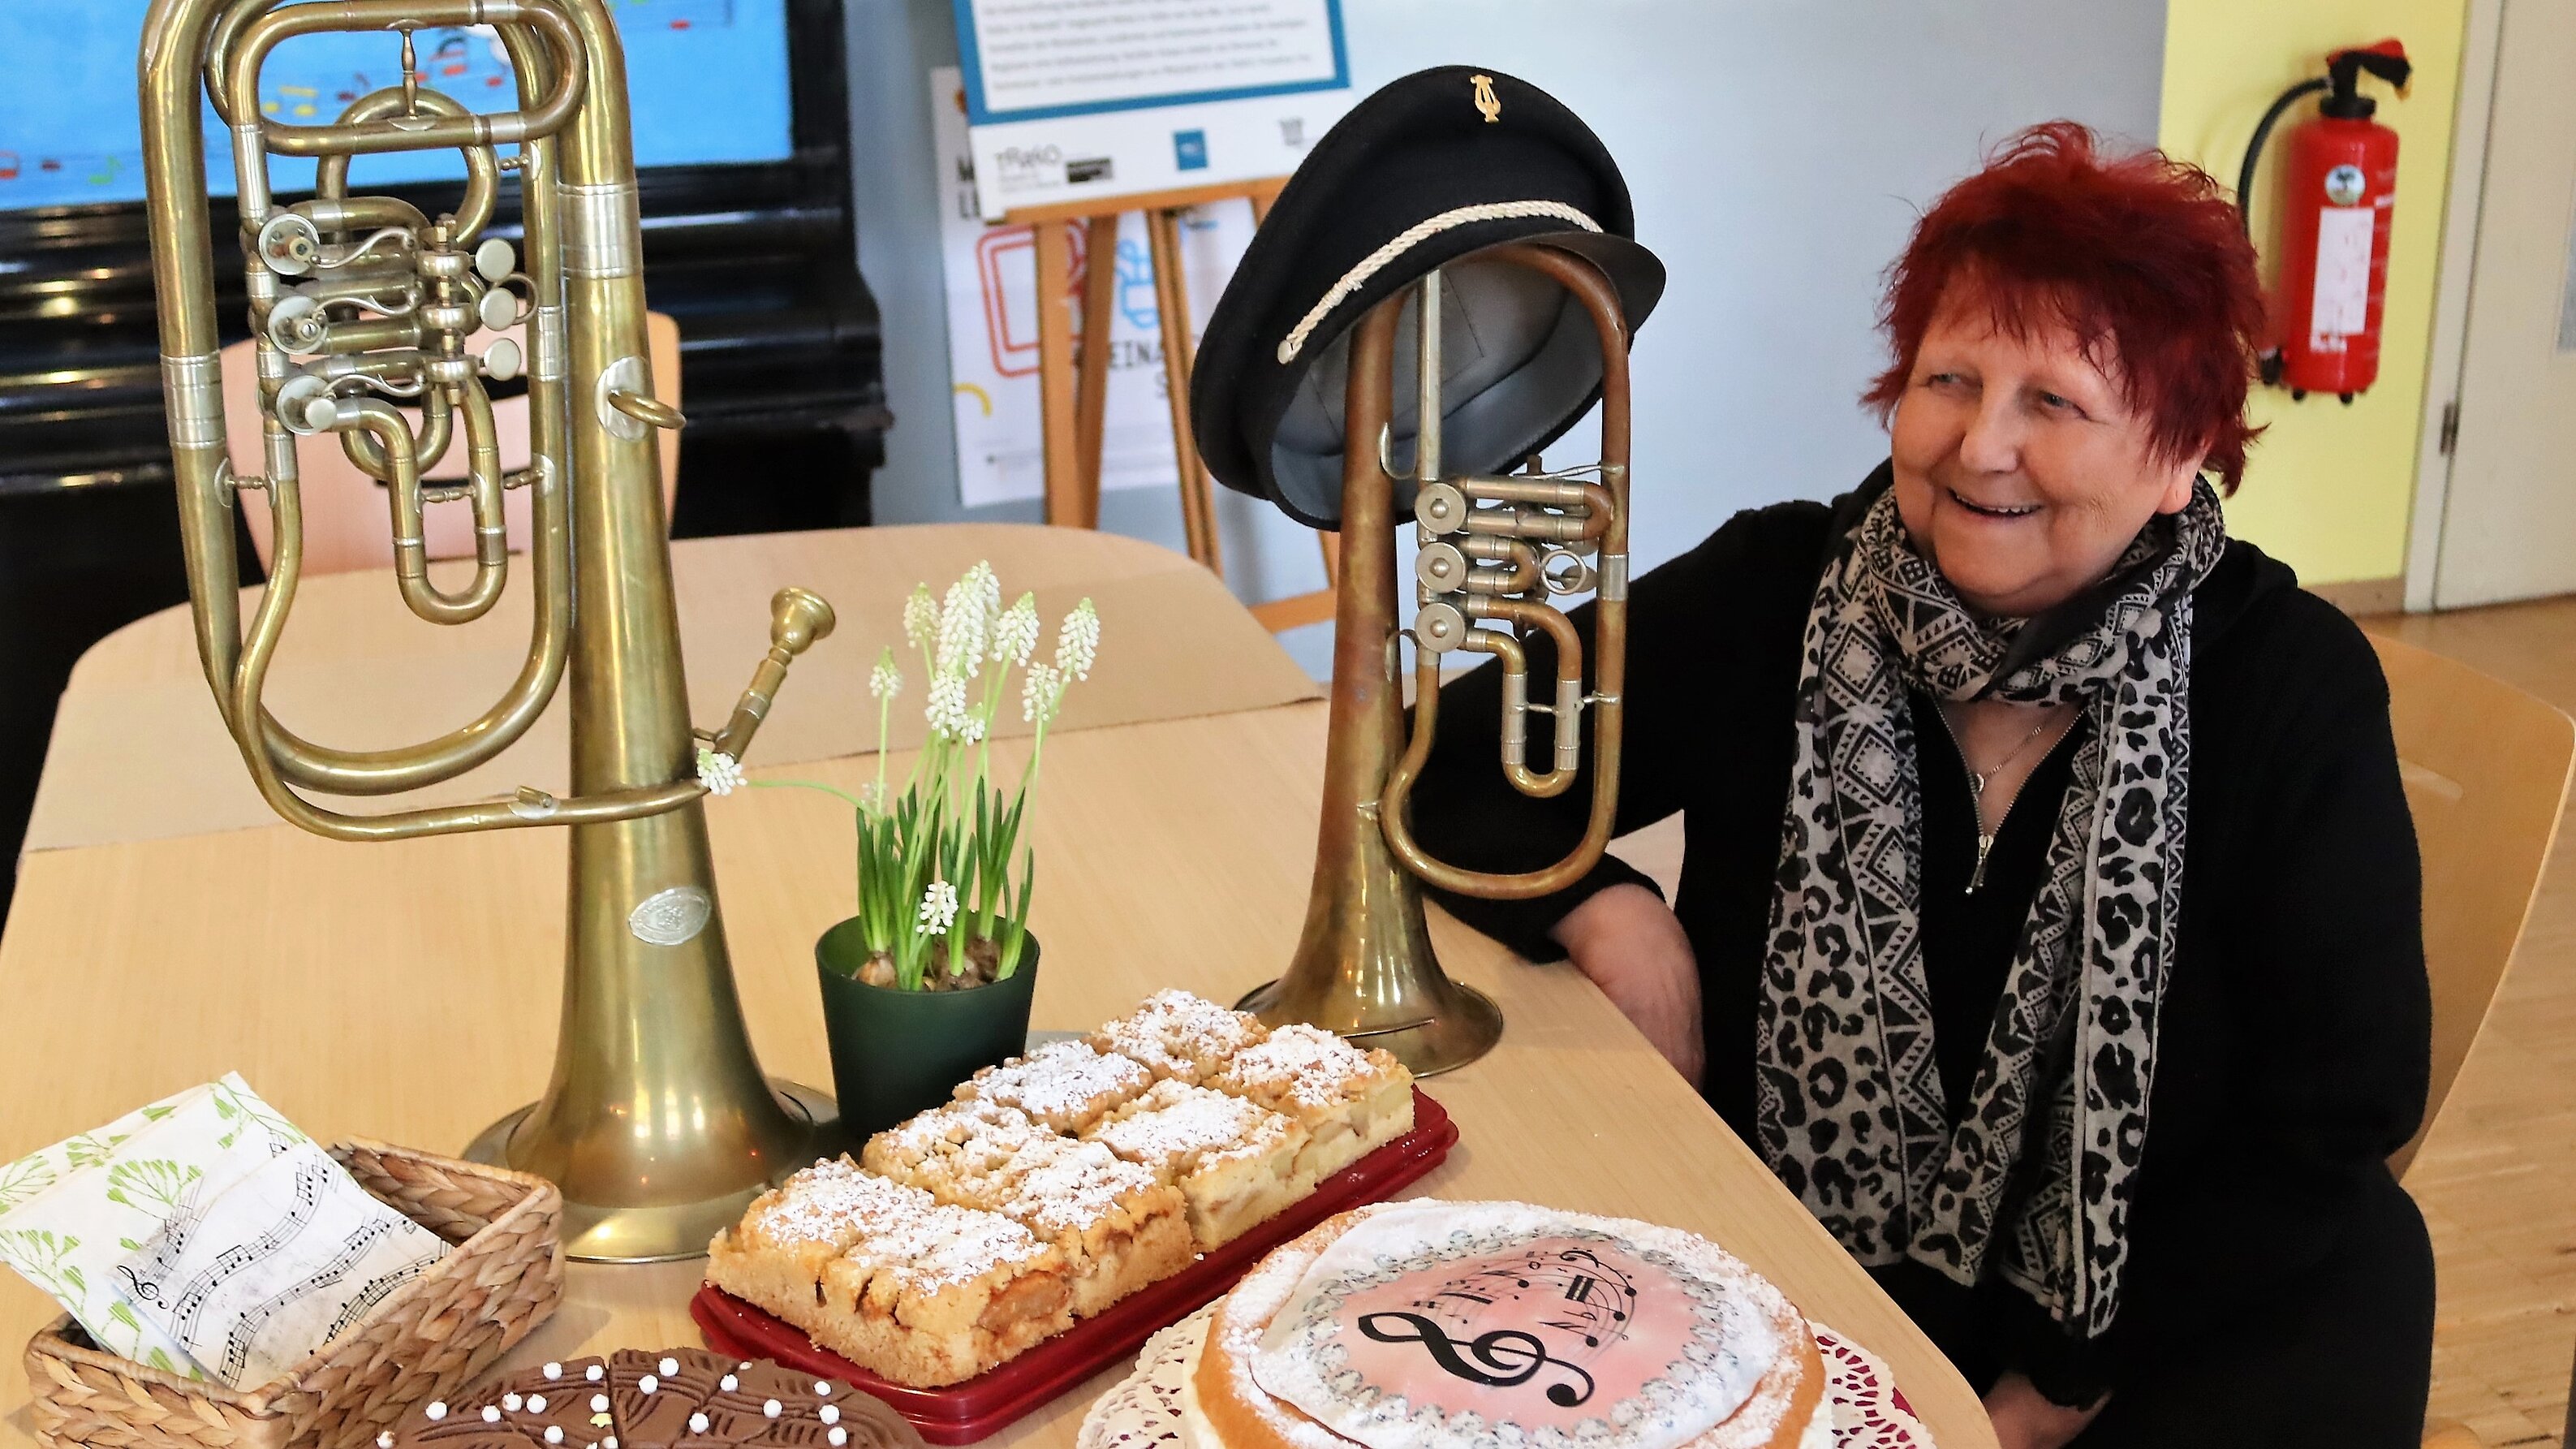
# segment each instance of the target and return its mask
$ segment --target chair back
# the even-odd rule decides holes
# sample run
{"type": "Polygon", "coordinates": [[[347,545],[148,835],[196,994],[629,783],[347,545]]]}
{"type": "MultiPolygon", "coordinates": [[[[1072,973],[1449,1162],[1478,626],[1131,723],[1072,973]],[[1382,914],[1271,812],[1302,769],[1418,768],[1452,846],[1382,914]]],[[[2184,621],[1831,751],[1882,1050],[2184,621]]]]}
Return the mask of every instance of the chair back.
{"type": "MultiPolygon", "coordinates": [[[[297,439],[307,575],[392,567],[394,560],[388,490],[349,460],[336,434],[297,439]]],[[[264,472],[253,343],[246,340],[223,349],[221,364],[227,436],[236,473],[249,476],[264,472]]],[[[472,558],[475,540],[469,508],[463,502],[426,508],[423,532],[431,559],[472,558]]],[[[683,406],[677,324],[659,312],[647,314],[649,359],[657,395],[675,407],[683,406]]],[[[503,468],[524,468],[530,460],[527,399],[523,394],[495,401],[493,410],[503,468]]],[[[511,489],[503,497],[510,549],[524,553],[530,544],[531,500],[527,489],[511,489]]],[[[666,528],[676,489],[678,432],[658,429],[666,528]]],[[[272,564],[273,544],[268,511],[251,506],[242,513],[263,570],[272,564]]],[[[443,481],[464,478],[464,447],[461,428],[443,461],[423,476],[443,481]]],[[[500,333],[526,349],[523,325],[500,333]]]]}
{"type": "Polygon", "coordinates": [[[2557,830],[2576,752],[2576,722],[2544,701],[2461,663],[2399,640],[2371,635],[2390,686],[2392,719],[2403,784],[2422,856],[2424,944],[2432,998],[2432,1068],[2426,1112],[2416,1135],[2389,1160],[2401,1176],[2430,1129],[2485,1019],[2530,911],[2557,830]]]}

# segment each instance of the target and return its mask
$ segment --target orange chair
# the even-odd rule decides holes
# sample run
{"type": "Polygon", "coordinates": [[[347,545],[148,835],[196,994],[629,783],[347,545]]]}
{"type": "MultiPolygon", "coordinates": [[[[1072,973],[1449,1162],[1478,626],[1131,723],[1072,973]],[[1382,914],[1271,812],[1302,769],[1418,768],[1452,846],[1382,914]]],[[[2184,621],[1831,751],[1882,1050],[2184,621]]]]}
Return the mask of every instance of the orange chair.
{"type": "MultiPolygon", "coordinates": [[[[392,567],[394,558],[387,491],[348,459],[336,435],[299,438],[297,448],[305,533],[304,570],[312,574],[392,567]]],[[[264,473],[254,345],[246,340],[223,349],[221,360],[227,435],[236,472],[248,476],[264,473]]],[[[682,407],[678,327],[668,315],[647,313],[648,353],[658,398],[682,407]]],[[[473,524],[466,504],[461,502],[426,509],[424,534],[431,559],[470,558],[474,552],[473,524]]],[[[524,395],[493,404],[502,465],[510,470],[526,467],[530,460],[527,400],[524,395]]],[[[525,553],[529,541],[531,498],[527,489],[510,489],[503,498],[511,550],[525,553]]],[[[664,429],[658,433],[666,526],[675,492],[678,455],[678,432],[664,429]]],[[[242,513],[264,570],[274,556],[269,511],[254,505],[242,513]]],[[[462,479],[464,453],[461,433],[432,477],[462,479]]],[[[525,348],[522,327],[502,332],[525,348]]]]}

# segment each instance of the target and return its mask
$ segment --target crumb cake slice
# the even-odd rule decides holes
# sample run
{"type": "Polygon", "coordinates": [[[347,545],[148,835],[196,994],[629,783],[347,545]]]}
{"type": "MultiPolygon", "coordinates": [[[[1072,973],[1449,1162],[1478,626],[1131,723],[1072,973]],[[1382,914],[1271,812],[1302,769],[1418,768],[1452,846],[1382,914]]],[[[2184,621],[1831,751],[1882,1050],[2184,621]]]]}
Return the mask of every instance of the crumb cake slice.
{"type": "Polygon", "coordinates": [[[1304,1127],[1310,1140],[1298,1159],[1297,1173],[1314,1184],[1413,1127],[1412,1076],[1392,1055],[1380,1049],[1361,1051],[1330,1032],[1300,1023],[1273,1029],[1263,1041],[1237,1052],[1224,1070],[1209,1080],[1209,1087],[1257,1103],[1304,1127]]]}
{"type": "Polygon", "coordinates": [[[981,1173],[996,1168],[1033,1140],[1054,1138],[1057,1134],[1014,1108],[979,1099],[962,1099],[943,1104],[873,1136],[863,1148],[861,1163],[868,1171],[930,1190],[963,1174],[981,1173]]]}
{"type": "Polygon", "coordinates": [[[986,1171],[959,1175],[931,1189],[943,1200],[1001,1215],[1062,1252],[1069,1269],[1073,1316],[1086,1317],[1189,1264],[1193,1243],[1183,1196],[1147,1169],[1122,1161],[1101,1144],[1058,1137],[1031,1141],[1007,1161],[986,1171]]]}
{"type": "Polygon", "coordinates": [[[1256,1103],[1169,1078],[1088,1129],[1084,1136],[1182,1192],[1193,1237],[1201,1251],[1219,1246],[1284,1210],[1312,1189],[1312,1181],[1296,1175],[1296,1164],[1309,1139],[1303,1127],[1256,1103]]]}
{"type": "Polygon", "coordinates": [[[918,1187],[862,1172],[845,1158],[817,1164],[753,1203],[741,1222],[719,1234],[710,1246],[709,1281],[808,1332],[815,1342],[896,1383],[925,1388],[960,1382],[999,1364],[1070,1324],[1071,1293],[1065,1253],[1008,1217],[939,1199],[918,1187]]]}
{"type": "Polygon", "coordinates": [[[1081,1041],[1055,1042],[996,1067],[987,1067],[956,1088],[956,1097],[1015,1109],[1060,1133],[1077,1133],[1111,1110],[1141,1094],[1154,1080],[1144,1067],[1122,1056],[1101,1053],[1081,1041]]]}
{"type": "Polygon", "coordinates": [[[1154,994],[1125,1016],[1105,1024],[1089,1041],[1099,1051],[1119,1054],[1149,1069],[1157,1080],[1177,1080],[1198,1086],[1221,1071],[1237,1051],[1264,1041],[1269,1032],[1256,1018],[1182,990],[1168,989],[1154,994]]]}

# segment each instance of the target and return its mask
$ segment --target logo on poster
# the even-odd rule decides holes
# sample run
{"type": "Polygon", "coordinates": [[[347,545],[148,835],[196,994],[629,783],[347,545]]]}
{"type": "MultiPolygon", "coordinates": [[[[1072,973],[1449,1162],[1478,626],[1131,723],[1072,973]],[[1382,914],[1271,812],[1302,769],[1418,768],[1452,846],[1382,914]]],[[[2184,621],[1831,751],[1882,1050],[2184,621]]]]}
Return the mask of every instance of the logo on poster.
{"type": "Polygon", "coordinates": [[[1060,149],[1052,145],[1032,147],[1007,147],[995,154],[996,179],[1004,191],[1065,185],[1065,166],[1060,149]]]}
{"type": "Polygon", "coordinates": [[[1205,130],[1191,129],[1173,133],[1176,169],[1185,171],[1206,169],[1209,165],[1209,155],[1205,130]]]}

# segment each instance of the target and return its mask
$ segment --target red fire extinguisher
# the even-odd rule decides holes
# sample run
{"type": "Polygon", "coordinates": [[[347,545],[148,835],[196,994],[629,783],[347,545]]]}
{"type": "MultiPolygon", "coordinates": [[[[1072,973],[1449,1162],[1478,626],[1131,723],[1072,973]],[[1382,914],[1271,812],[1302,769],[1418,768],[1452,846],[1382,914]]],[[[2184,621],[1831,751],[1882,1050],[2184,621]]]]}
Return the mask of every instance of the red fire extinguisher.
{"type": "Polygon", "coordinates": [[[2238,201],[2251,240],[2250,200],[2261,152],[2276,121],[2303,95],[2326,90],[2315,115],[2290,131],[2282,200],[2278,277],[2271,308],[2275,350],[2262,359],[2263,379],[2289,388],[2295,401],[2312,392],[2337,394],[2346,405],[2375,380],[2378,369],[2399,143],[2397,132],[2372,120],[2377,101],[2358,92],[2358,77],[2364,70],[2404,90],[2412,69],[2400,42],[2391,38],[2375,45],[2331,53],[2326,77],[2306,80],[2280,95],[2255,129],[2240,172],[2238,201]]]}

